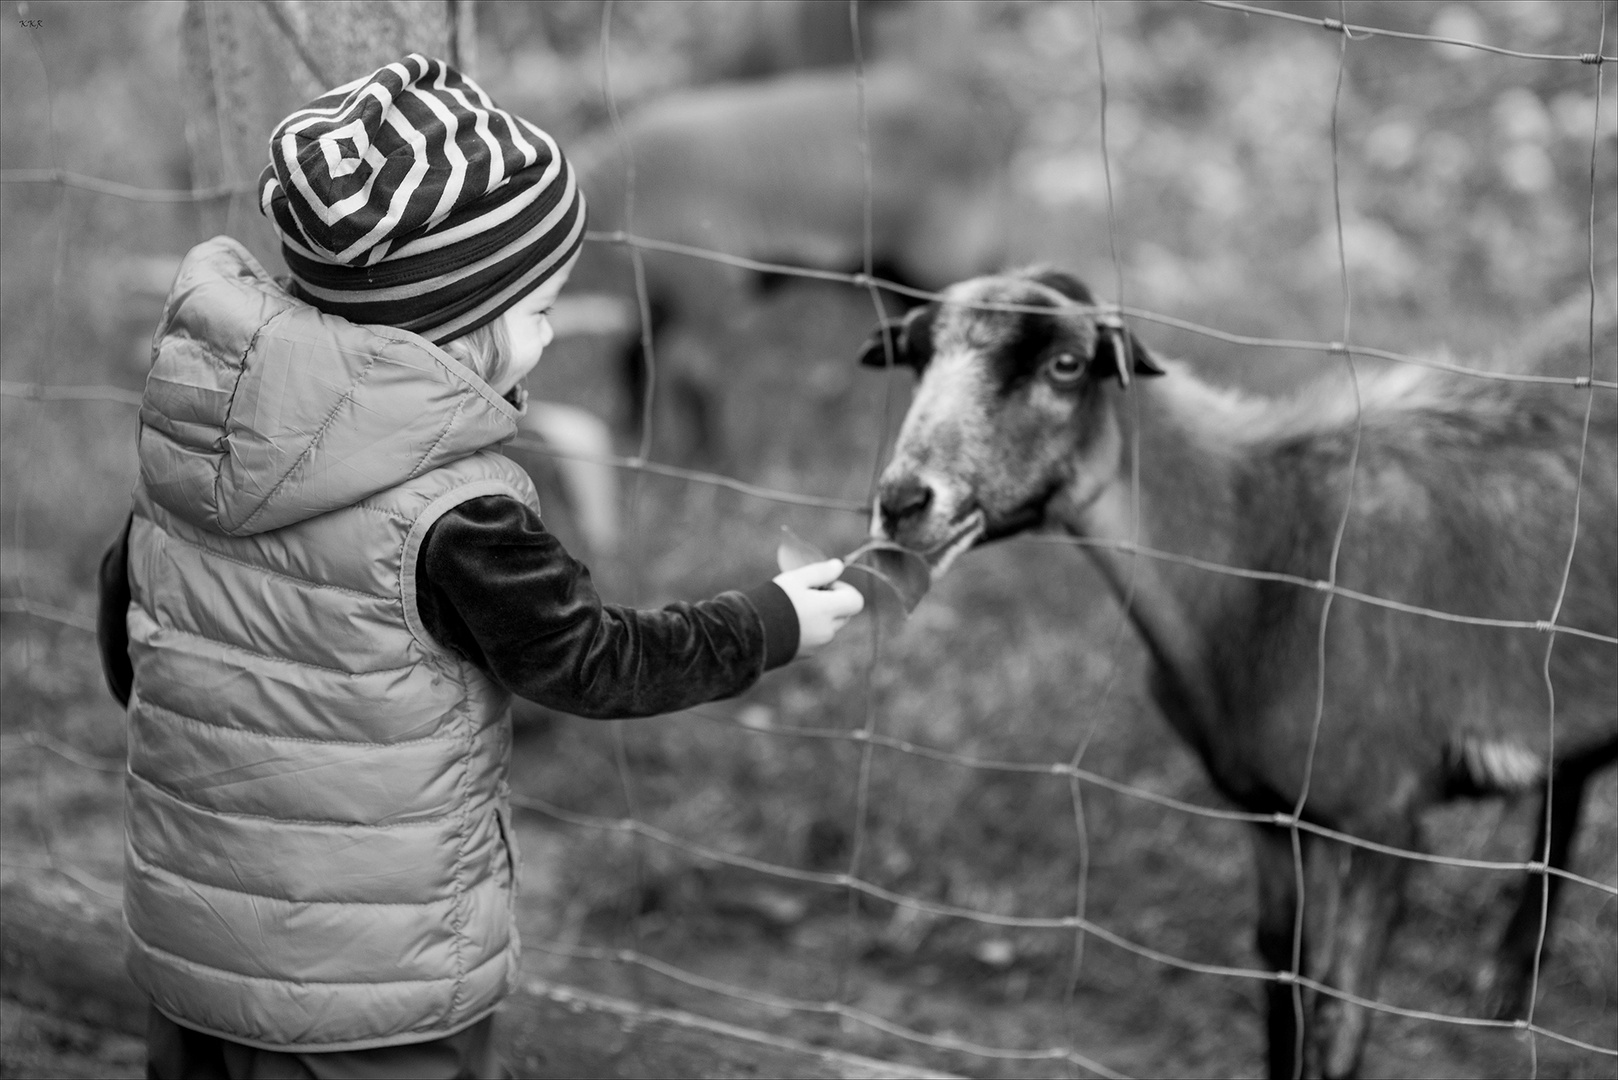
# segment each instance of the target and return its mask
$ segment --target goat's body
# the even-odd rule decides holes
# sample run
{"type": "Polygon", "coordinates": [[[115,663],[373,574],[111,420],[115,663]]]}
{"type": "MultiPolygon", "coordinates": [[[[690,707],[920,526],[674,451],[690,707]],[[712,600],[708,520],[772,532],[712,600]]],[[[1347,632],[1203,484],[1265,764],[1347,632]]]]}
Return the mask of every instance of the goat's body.
{"type": "MultiPolygon", "coordinates": [[[[1154,698],[1226,796],[1250,812],[1289,815],[1398,851],[1420,851],[1420,812],[1451,797],[1552,791],[1537,833],[1549,839],[1535,859],[1567,867],[1586,780],[1618,751],[1618,395],[1607,389],[1491,380],[1411,367],[1332,382],[1289,400],[1250,399],[1200,383],[1185,364],[1161,364],[1126,330],[1096,317],[1088,289],[1060,271],[1032,270],[952,285],[943,300],[875,333],[861,359],[914,365],[922,377],[879,487],[877,532],[921,552],[937,575],[971,545],[1043,522],[1100,543],[1088,545],[1150,649],[1154,698]]],[[[1270,1074],[1351,1076],[1358,1063],[1375,989],[1411,859],[1265,824],[1253,830],[1259,899],[1258,948],[1272,971],[1300,973],[1335,993],[1305,994],[1283,977],[1269,985],[1270,1074]]],[[[1515,1016],[1525,1003],[1562,878],[1530,876],[1486,977],[1498,1013],[1515,1016]]],[[[1588,370],[1588,334],[1567,332],[1553,315],[1537,330],[1556,345],[1529,360],[1534,368],[1588,370]]],[[[1618,326],[1606,315],[1596,352],[1603,379],[1618,359],[1618,326]]]]}
{"type": "MultiPolygon", "coordinates": [[[[1556,608],[1573,529],[1585,396],[1568,388],[1482,382],[1430,372],[1401,372],[1366,380],[1353,501],[1337,564],[1338,586],[1379,598],[1465,617],[1517,621],[1549,620],[1556,608]]],[[[1373,821],[1461,790],[1521,790],[1543,776],[1511,765],[1547,761],[1552,749],[1544,634],[1444,621],[1338,596],[1328,619],[1324,703],[1306,813],[1322,823],[1378,839],[1373,821]],[[1369,736],[1379,744],[1375,755],[1355,752],[1369,736]],[[1468,747],[1511,747],[1499,753],[1466,752],[1468,747]]],[[[1262,405],[1213,391],[1181,370],[1140,387],[1140,544],[1242,569],[1325,581],[1348,489],[1355,434],[1352,412],[1300,403],[1262,405]]],[[[1097,554],[1122,592],[1133,572],[1137,619],[1158,663],[1157,696],[1171,722],[1199,752],[1224,793],[1250,810],[1290,810],[1301,793],[1319,688],[1318,633],[1325,593],[1287,582],[1236,577],[1101,549],[1097,554]]],[[[1618,636],[1618,458],[1613,397],[1598,391],[1584,468],[1579,534],[1559,623],[1618,636]]],[[[1558,755],[1587,751],[1618,731],[1618,671],[1609,646],[1564,633],[1550,653],[1558,755]]],[[[1118,541],[1134,539],[1127,484],[1121,484],[1066,524],[1078,534],[1118,541]]]]}
{"type": "MultiPolygon", "coordinates": [[[[1315,401],[1263,405],[1211,391],[1182,369],[1139,388],[1140,492],[1138,504],[1122,482],[1064,523],[1077,534],[1117,541],[1137,539],[1144,546],[1241,569],[1325,582],[1352,475],[1353,500],[1336,565],[1337,585],[1366,595],[1456,616],[1517,622],[1544,621],[1618,637],[1618,412],[1610,392],[1596,391],[1587,442],[1583,422],[1588,393],[1406,371],[1364,381],[1357,457],[1353,413],[1315,401]]],[[[1253,579],[1098,548],[1096,555],[1130,610],[1154,657],[1153,696],[1227,798],[1254,812],[1291,812],[1307,789],[1305,820],[1406,851],[1420,848],[1419,811],[1455,795],[1544,791],[1548,768],[1558,768],[1560,861],[1565,861],[1585,776],[1618,752],[1618,670],[1612,645],[1563,632],[1552,645],[1543,632],[1449,621],[1337,595],[1329,612],[1321,671],[1320,626],[1327,593],[1290,581],[1253,579]],[[1547,650],[1554,706],[1544,678],[1547,650]]],[[[1335,857],[1310,840],[1305,974],[1352,994],[1372,998],[1407,865],[1363,850],[1335,857]]],[[[1256,836],[1261,906],[1259,949],[1278,970],[1291,968],[1298,906],[1290,840],[1277,829],[1256,836]]],[[[1520,1009],[1538,943],[1541,907],[1536,878],[1503,939],[1494,990],[1506,1012],[1520,1009]]],[[[1332,999],[1306,1056],[1311,1074],[1353,1072],[1368,1020],[1364,1009],[1332,999]]],[[[1291,989],[1271,989],[1271,1071],[1288,1075],[1296,1065],[1291,989]]],[[[1118,414],[1127,433],[1136,415],[1125,399],[1118,414]]]]}

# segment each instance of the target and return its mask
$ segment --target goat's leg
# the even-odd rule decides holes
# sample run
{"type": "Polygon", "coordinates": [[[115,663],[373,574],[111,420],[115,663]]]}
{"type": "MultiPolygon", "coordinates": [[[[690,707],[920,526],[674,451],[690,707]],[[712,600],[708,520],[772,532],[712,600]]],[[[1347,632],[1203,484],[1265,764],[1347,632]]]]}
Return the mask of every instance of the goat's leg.
{"type": "MultiPolygon", "coordinates": [[[[1258,907],[1256,946],[1265,964],[1273,971],[1292,971],[1298,911],[1298,900],[1292,839],[1287,831],[1271,826],[1258,826],[1253,831],[1258,907]]],[[[1290,982],[1273,982],[1267,988],[1268,1075],[1274,1080],[1289,1080],[1301,1074],[1300,1034],[1304,1017],[1304,1002],[1300,987],[1290,982]]],[[[1306,956],[1309,942],[1304,942],[1306,956]]]]}
{"type": "MultiPolygon", "coordinates": [[[[1308,949],[1302,968],[1303,974],[1315,982],[1330,984],[1342,945],[1339,931],[1350,850],[1342,845],[1311,836],[1303,839],[1303,893],[1300,900],[1308,949]]],[[[1305,1022],[1301,1076],[1312,1078],[1323,1076],[1318,1046],[1318,1020],[1323,1003],[1317,991],[1305,989],[1302,994],[1305,1022]]]]}
{"type": "Polygon", "coordinates": [[[724,339],[703,332],[700,326],[681,324],[667,328],[657,343],[657,384],[653,391],[655,419],[658,443],[671,459],[718,469],[727,465],[726,456],[721,365],[714,354],[715,342],[724,339]]]}
{"type": "MultiPolygon", "coordinates": [[[[1545,945],[1548,950],[1551,924],[1563,880],[1560,876],[1529,874],[1523,881],[1517,906],[1501,938],[1494,961],[1483,980],[1489,1009],[1496,1018],[1509,1019],[1525,1015],[1532,983],[1536,954],[1541,954],[1541,922],[1545,927],[1545,945]]],[[[1543,803],[1534,842],[1536,854],[1553,868],[1567,869],[1583,806],[1586,784],[1595,771],[1618,760],[1618,737],[1585,752],[1559,761],[1552,772],[1551,798],[1543,803]],[[1544,845],[1549,820],[1549,847],[1544,845]]]]}
{"type": "MultiPolygon", "coordinates": [[[[654,386],[660,381],[659,373],[652,370],[645,348],[647,333],[637,314],[633,337],[623,342],[618,358],[619,380],[627,413],[625,427],[632,437],[638,440],[642,437],[648,418],[645,414],[648,394],[655,396],[654,386]]],[[[660,340],[669,321],[670,312],[667,305],[654,296],[649,299],[650,335],[654,342],[654,355],[659,355],[655,343],[660,340]]]]}
{"type": "MultiPolygon", "coordinates": [[[[1322,843],[1318,847],[1334,849],[1328,857],[1340,877],[1332,954],[1321,978],[1325,985],[1367,1000],[1374,1000],[1390,937],[1401,910],[1407,860],[1362,848],[1322,843]]],[[[1352,1077],[1357,1071],[1371,1016],[1367,1006],[1321,993],[1313,1019],[1311,1065],[1327,1078],[1352,1077]]],[[[1415,830],[1409,829],[1401,842],[1392,837],[1395,846],[1409,847],[1415,830]]]]}

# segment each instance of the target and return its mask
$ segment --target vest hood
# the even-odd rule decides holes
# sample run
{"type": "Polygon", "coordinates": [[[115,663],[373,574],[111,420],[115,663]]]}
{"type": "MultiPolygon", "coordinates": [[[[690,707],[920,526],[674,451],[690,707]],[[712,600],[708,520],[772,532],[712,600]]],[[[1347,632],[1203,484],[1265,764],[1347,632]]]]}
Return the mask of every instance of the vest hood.
{"type": "Polygon", "coordinates": [[[422,337],[390,327],[357,324],[322,312],[288,294],[237,241],[220,236],[195,247],[183,260],[154,340],[154,361],[143,396],[139,450],[141,478],[154,502],[187,522],[226,535],[245,536],[277,529],[354,503],[516,435],[518,412],[478,376],[422,337]]]}

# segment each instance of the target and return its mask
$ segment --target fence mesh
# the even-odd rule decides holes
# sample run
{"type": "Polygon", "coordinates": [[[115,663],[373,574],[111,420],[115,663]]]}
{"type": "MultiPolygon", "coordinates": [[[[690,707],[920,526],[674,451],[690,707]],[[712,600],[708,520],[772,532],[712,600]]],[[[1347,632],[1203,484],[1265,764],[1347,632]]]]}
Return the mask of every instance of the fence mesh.
{"type": "MultiPolygon", "coordinates": [[[[859,924],[870,901],[925,917],[1004,929],[1061,931],[1073,936],[1062,1002],[1071,1011],[1089,937],[1146,962],[1198,975],[1290,986],[1300,1018],[1306,990],[1407,1019],[1451,1027],[1504,1029],[1524,1036],[1533,1075],[1540,1070],[1540,1039],[1593,1055],[1588,1067],[1610,1072],[1618,1047],[1557,1031],[1535,1020],[1546,931],[1545,903],[1551,876],[1608,898],[1618,897],[1618,885],[1537,861],[1482,859],[1392,847],[1321,826],[1303,817],[1326,700],[1328,626],[1337,600],[1439,620],[1543,636],[1547,739],[1553,746],[1557,709],[1550,665],[1559,637],[1572,636],[1613,648],[1618,638],[1561,622],[1575,552],[1544,552],[1562,565],[1559,590],[1544,610],[1500,620],[1423,607],[1345,587],[1338,580],[1338,556],[1353,515],[1352,497],[1345,491],[1327,575],[1321,580],[1212,562],[1140,544],[1138,520],[1129,543],[1043,535],[1011,543],[1108,548],[1131,558],[1284,585],[1322,595],[1316,651],[1318,674],[1307,773],[1292,811],[1262,814],[1203,805],[1086,768],[1084,758],[1119,681],[1128,677],[1120,652],[1134,589],[1133,571],[1113,621],[1097,642],[1107,676],[1074,752],[1063,760],[1010,760],[884,733],[875,682],[886,644],[878,624],[871,627],[858,722],[850,727],[782,724],[725,704],[693,710],[687,715],[749,739],[800,740],[848,745],[855,753],[853,823],[840,870],[812,869],[734,851],[655,824],[641,808],[639,767],[618,725],[613,726],[613,763],[624,807],[621,817],[582,812],[531,794],[516,794],[514,805],[562,830],[625,836],[635,845],[634,876],[647,875],[642,845],[673,850],[697,865],[729,867],[764,879],[847,893],[833,991],[823,998],[786,996],[757,985],[704,975],[659,958],[633,916],[625,920],[633,947],[583,945],[574,940],[527,940],[531,955],[626,968],[704,994],[774,1011],[828,1017],[927,1050],[946,1052],[953,1063],[1047,1061],[1084,1074],[1116,1077],[1107,1046],[1085,1046],[1075,1025],[1065,1045],[999,1046],[918,1028],[851,1001],[851,970],[859,959],[859,924]],[[1356,996],[1307,977],[1303,961],[1304,904],[1298,903],[1291,971],[1197,961],[1122,934],[1087,914],[1092,840],[1085,796],[1103,790],[1196,818],[1288,829],[1299,898],[1307,887],[1302,839],[1311,835],[1413,862],[1475,871],[1534,875],[1541,884],[1542,913],[1528,1017],[1513,1021],[1408,1007],[1356,996]],[[1003,775],[1056,778],[1068,786],[1078,848],[1074,906],[1069,914],[1012,913],[893,890],[869,873],[874,763],[880,753],[928,765],[1003,775]]],[[[1360,360],[1431,367],[1481,380],[1553,385],[1584,398],[1579,497],[1574,502],[1575,539],[1595,397],[1618,392],[1618,381],[1598,377],[1596,342],[1599,156],[1602,148],[1603,71],[1608,5],[1602,4],[1599,35],[1588,52],[1534,53],[1437,33],[1418,33],[1351,22],[1345,1],[1334,18],[1216,0],[1200,0],[1211,18],[1270,18],[1333,34],[1338,50],[1330,112],[1330,187],[1339,281],[1341,327],[1330,341],[1252,336],[1125,303],[1126,276],[1118,238],[1130,228],[1113,200],[1114,152],[1108,140],[1107,7],[1090,4],[1099,110],[1095,139],[1102,170],[1114,300],[1104,310],[1245,348],[1310,352],[1342,364],[1356,404],[1349,488],[1356,473],[1361,427],[1360,360]],[[1353,51],[1419,45],[1472,49],[1496,60],[1589,66],[1596,107],[1590,141],[1588,236],[1589,370],[1568,376],[1504,371],[1362,344],[1353,338],[1353,281],[1345,236],[1342,161],[1343,85],[1353,51]]],[[[860,518],[868,514],[890,432],[880,432],[865,500],[784,489],[712,471],[651,460],[660,371],[643,252],[863,290],[875,321],[889,315],[884,293],[926,301],[938,295],[878,276],[873,238],[873,160],[857,0],[848,5],[859,124],[853,131],[864,173],[862,270],[845,273],[657,239],[636,233],[636,188],[657,185],[657,177],[638,174],[612,82],[614,4],[607,0],[599,24],[599,76],[612,132],[621,144],[625,206],[623,228],[588,233],[588,243],[625,247],[632,261],[648,386],[638,449],[632,456],[591,458],[631,477],[630,506],[641,500],[642,482],[653,477],[758,501],[860,518]]],[[[65,581],[40,591],[30,567],[16,562],[51,540],[34,529],[35,508],[21,494],[13,500],[3,612],[8,646],[20,648],[23,668],[49,665],[54,654],[75,653],[74,671],[94,670],[94,619],[66,603],[84,591],[65,581]]],[[[8,370],[48,371],[54,350],[67,242],[67,192],[143,206],[213,203],[250,195],[250,187],[166,188],[117,181],[66,168],[55,116],[49,116],[51,160],[46,168],[6,168],[0,183],[57,192],[55,264],[26,271],[51,277],[37,358],[8,356],[8,370]]],[[[8,410],[7,457],[24,467],[50,453],[46,427],[99,422],[93,409],[113,410],[130,426],[141,395],[125,386],[57,383],[38,378],[0,380],[0,397],[30,403],[29,411],[8,410]]],[[[39,808],[37,860],[21,859],[11,838],[4,865],[57,872],[116,905],[119,885],[86,869],[50,827],[51,771],[32,768],[39,808]]],[[[124,773],[123,759],[59,738],[36,707],[24,732],[5,735],[0,754],[50,755],[108,788],[124,773]]],[[[520,437],[512,447],[536,455],[567,456],[546,443],[520,437]]],[[[51,66],[40,51],[40,78],[48,110],[51,66]]],[[[1138,492],[1143,464],[1137,443],[1131,485],[1138,492]]]]}

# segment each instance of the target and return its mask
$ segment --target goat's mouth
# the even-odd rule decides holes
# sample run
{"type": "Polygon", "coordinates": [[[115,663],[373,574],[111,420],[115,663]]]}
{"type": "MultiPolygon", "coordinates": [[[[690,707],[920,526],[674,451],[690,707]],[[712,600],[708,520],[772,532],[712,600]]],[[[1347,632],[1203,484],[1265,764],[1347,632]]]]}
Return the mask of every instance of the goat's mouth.
{"type": "Polygon", "coordinates": [[[982,508],[975,508],[952,523],[952,531],[943,539],[920,553],[928,564],[932,578],[935,582],[945,574],[954,560],[981,540],[987,531],[987,518],[982,508]]]}
{"type": "Polygon", "coordinates": [[[1031,499],[1014,510],[995,514],[993,520],[988,522],[980,542],[997,541],[1027,531],[1040,528],[1045,522],[1047,505],[1060,488],[1060,483],[1052,483],[1040,491],[1031,499]]]}

